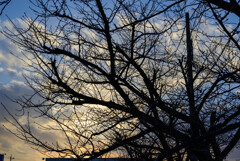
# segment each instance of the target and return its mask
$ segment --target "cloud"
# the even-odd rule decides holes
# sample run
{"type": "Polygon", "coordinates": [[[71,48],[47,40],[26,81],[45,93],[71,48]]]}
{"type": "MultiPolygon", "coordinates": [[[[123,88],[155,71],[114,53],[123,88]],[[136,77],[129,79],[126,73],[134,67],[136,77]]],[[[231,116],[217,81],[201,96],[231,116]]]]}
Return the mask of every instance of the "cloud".
{"type": "Polygon", "coordinates": [[[21,70],[21,69],[7,68],[5,71],[5,73],[13,77],[21,76],[22,71],[21,70]]]}
{"type": "MultiPolygon", "coordinates": [[[[1,64],[6,66],[9,67],[13,68],[17,69],[15,68],[20,68],[24,67],[24,65],[23,61],[22,61],[18,58],[12,54],[7,51],[8,50],[2,51],[0,49],[0,62],[1,64]]],[[[0,43],[2,42],[1,40],[0,43]]]]}
{"type": "Polygon", "coordinates": [[[5,153],[8,155],[5,155],[5,161],[6,159],[7,161],[11,154],[16,160],[21,161],[37,161],[42,160],[40,159],[44,156],[37,151],[33,149],[28,145],[21,140],[20,140],[8,132],[4,128],[0,126],[0,149],[1,153],[5,153]]]}
{"type": "MultiPolygon", "coordinates": [[[[0,65],[1,63],[0,70],[1,74],[0,81],[0,103],[4,104],[8,111],[15,116],[22,114],[22,111],[18,111],[21,109],[19,104],[15,103],[16,102],[12,101],[18,99],[23,96],[28,97],[34,93],[32,89],[25,85],[22,77],[22,73],[28,74],[30,72],[24,71],[25,63],[20,59],[24,59],[22,56],[21,49],[2,34],[0,34],[0,65]]],[[[7,153],[6,158],[9,158],[10,154],[12,154],[16,160],[23,161],[37,161],[44,157],[37,151],[33,149],[23,141],[19,139],[7,131],[3,126],[3,125],[9,129],[16,130],[14,126],[7,122],[5,118],[6,118],[12,121],[5,109],[0,104],[0,149],[1,153],[7,153]]],[[[38,135],[42,138],[46,137],[53,140],[53,139],[58,137],[53,133],[46,133],[48,132],[43,133],[37,126],[38,125],[33,125],[33,128],[37,135],[38,135]]],[[[0,27],[0,31],[6,30],[6,26],[9,31],[13,31],[13,27],[9,20],[2,21],[0,20],[1,25],[0,27]]],[[[18,19],[13,21],[18,23],[19,26],[23,27],[24,23],[18,19]]],[[[39,119],[39,123],[48,123],[47,121],[39,119]]],[[[25,121],[27,120],[20,117],[16,117],[20,121],[25,121]]],[[[36,100],[40,100],[40,98],[36,96],[36,100]]],[[[30,53],[23,53],[27,55],[30,53]]]]}
{"type": "Polygon", "coordinates": [[[11,149],[12,148],[12,144],[7,140],[9,139],[4,138],[6,139],[1,139],[1,140],[0,144],[2,149],[11,149]]]}
{"type": "Polygon", "coordinates": [[[11,80],[11,81],[12,84],[16,84],[22,86],[26,85],[25,84],[23,81],[13,80],[11,80]]]}
{"type": "MultiPolygon", "coordinates": [[[[7,128],[14,131],[16,128],[4,119],[6,118],[11,121],[12,121],[8,114],[7,113],[4,109],[2,105],[0,105],[0,149],[1,153],[7,153],[7,157],[9,157],[12,153],[15,159],[19,161],[37,161],[44,157],[42,154],[34,149],[32,149],[30,145],[27,144],[23,141],[13,135],[3,127],[3,125],[7,128]]],[[[23,86],[23,82],[17,80],[13,80],[8,84],[0,82],[0,102],[3,103],[6,108],[20,121],[26,121],[26,118],[17,117],[23,112],[19,111],[20,107],[18,104],[14,103],[11,99],[13,99],[13,100],[25,95],[26,97],[31,95],[33,92],[30,88],[24,85],[23,86]]],[[[34,123],[32,127],[34,131],[41,138],[46,138],[50,140],[53,140],[57,138],[57,134],[45,132],[41,131],[34,123]]],[[[40,118],[37,123],[43,123],[40,118]]],[[[45,123],[47,123],[46,120],[45,123]]]]}
{"type": "MultiPolygon", "coordinates": [[[[2,27],[0,27],[0,64],[3,66],[14,69],[19,69],[23,70],[23,68],[25,65],[24,61],[23,61],[19,58],[22,58],[23,54],[22,53],[22,49],[14,43],[8,38],[4,35],[5,30],[6,31],[13,32],[14,34],[15,30],[12,24],[13,23],[8,20],[2,21],[0,20],[1,25],[2,23],[2,27]]],[[[25,27],[23,24],[22,20],[16,19],[18,20],[12,20],[17,26],[21,27],[25,27]]],[[[24,52],[24,54],[29,54],[25,52],[24,52]]]]}
{"type": "MultiPolygon", "coordinates": [[[[29,95],[33,93],[33,92],[29,87],[22,85],[22,83],[20,81],[12,80],[12,82],[11,84],[7,84],[3,83],[0,82],[0,102],[4,104],[11,113],[16,113],[19,108],[19,106],[11,100],[13,100],[19,98],[20,96],[29,95]]],[[[7,116],[7,114],[3,107],[4,106],[0,106],[0,112],[1,110],[0,119],[0,123],[3,122],[4,122],[4,120],[3,118],[7,116]]]]}

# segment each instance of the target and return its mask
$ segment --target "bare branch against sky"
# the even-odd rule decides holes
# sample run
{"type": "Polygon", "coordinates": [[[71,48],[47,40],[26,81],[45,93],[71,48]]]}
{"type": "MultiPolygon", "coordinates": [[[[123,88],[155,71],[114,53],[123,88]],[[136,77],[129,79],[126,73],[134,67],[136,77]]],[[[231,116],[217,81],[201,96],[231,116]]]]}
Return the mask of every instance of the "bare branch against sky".
{"type": "MultiPolygon", "coordinates": [[[[223,161],[233,149],[239,145],[240,133],[240,73],[239,14],[240,2],[235,0],[226,1],[222,0],[217,1],[211,0],[188,1],[182,0],[175,1],[165,0],[68,0],[31,0],[35,17],[25,15],[20,21],[11,20],[7,25],[12,27],[4,28],[3,36],[12,42],[21,50],[21,54],[16,54],[25,64],[26,72],[24,76],[27,85],[35,92],[27,96],[23,96],[14,101],[21,109],[21,116],[15,115],[8,105],[1,104],[8,116],[5,124],[10,125],[6,128],[16,136],[44,154],[61,157],[87,158],[86,160],[101,157],[125,157],[140,160],[147,160],[154,158],[159,160],[210,161],[223,161]]],[[[8,1],[0,5],[6,6],[8,1]]]]}
{"type": "Polygon", "coordinates": [[[1,0],[0,3],[0,14],[1,16],[4,10],[11,1],[12,0],[1,0]]]}

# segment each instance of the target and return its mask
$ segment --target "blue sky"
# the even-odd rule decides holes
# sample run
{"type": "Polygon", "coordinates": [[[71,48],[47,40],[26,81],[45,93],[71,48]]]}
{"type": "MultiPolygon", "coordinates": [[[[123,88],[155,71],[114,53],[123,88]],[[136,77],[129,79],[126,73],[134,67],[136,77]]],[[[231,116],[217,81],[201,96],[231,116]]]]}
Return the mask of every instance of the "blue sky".
{"type": "Polygon", "coordinates": [[[9,4],[5,9],[2,16],[0,18],[1,20],[5,20],[7,19],[6,15],[10,18],[14,18],[19,17],[25,13],[31,13],[31,9],[29,7],[29,0],[12,0],[9,4]]]}

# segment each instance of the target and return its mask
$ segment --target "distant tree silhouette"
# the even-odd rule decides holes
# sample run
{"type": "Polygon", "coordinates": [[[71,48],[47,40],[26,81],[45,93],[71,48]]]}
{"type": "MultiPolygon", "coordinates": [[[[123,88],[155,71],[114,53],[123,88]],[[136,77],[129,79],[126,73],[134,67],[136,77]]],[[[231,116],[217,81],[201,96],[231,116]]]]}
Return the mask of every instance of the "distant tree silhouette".
{"type": "Polygon", "coordinates": [[[17,136],[44,152],[57,152],[61,157],[72,156],[80,159],[85,157],[89,159],[106,156],[117,156],[148,160],[153,157],[162,160],[179,160],[204,161],[209,160],[222,161],[238,143],[240,138],[240,106],[239,95],[240,71],[239,20],[240,16],[239,1],[232,0],[228,1],[218,0],[192,1],[146,0],[114,0],[110,1],[92,0],[77,0],[73,1],[59,0],[35,0],[37,19],[25,18],[25,27],[21,28],[15,26],[16,31],[6,31],[4,34],[23,49],[23,59],[27,63],[32,74],[26,76],[26,80],[35,93],[31,98],[23,98],[15,101],[22,106],[23,111],[34,110],[34,117],[25,111],[27,120],[24,124],[16,117],[10,113],[13,119],[12,123],[18,131],[11,131],[17,136]],[[39,119],[46,119],[46,125],[38,125],[42,131],[58,133],[61,140],[48,140],[37,135],[33,121],[39,119]],[[187,9],[191,12],[191,16],[185,20],[185,13],[187,9]],[[41,97],[41,101],[35,101],[35,96],[41,97]],[[232,17],[238,18],[236,22],[232,17]]]}

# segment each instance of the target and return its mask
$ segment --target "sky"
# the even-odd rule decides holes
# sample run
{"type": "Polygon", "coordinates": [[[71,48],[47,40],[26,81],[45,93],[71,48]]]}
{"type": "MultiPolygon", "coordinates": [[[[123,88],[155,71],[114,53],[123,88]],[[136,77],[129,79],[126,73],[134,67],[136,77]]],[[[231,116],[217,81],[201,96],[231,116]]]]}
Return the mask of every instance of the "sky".
{"type": "MultiPolygon", "coordinates": [[[[19,107],[8,98],[16,99],[20,96],[28,94],[32,92],[27,85],[24,84],[24,80],[22,75],[24,72],[23,67],[24,69],[24,63],[19,59],[15,56],[10,53],[18,55],[20,51],[17,46],[12,43],[12,42],[2,35],[0,33],[0,102],[4,104],[10,112],[16,113],[18,108],[19,107]]],[[[23,141],[17,138],[7,131],[5,127],[14,128],[9,124],[8,124],[4,118],[9,118],[6,112],[1,105],[0,108],[0,154],[5,154],[5,161],[11,160],[10,159],[11,154],[15,159],[12,161],[41,161],[44,156],[36,150],[33,149],[23,141]]],[[[31,9],[30,11],[28,0],[12,0],[12,2],[8,5],[4,11],[3,15],[0,16],[0,29],[1,31],[7,28],[11,30],[11,26],[9,20],[10,19],[14,21],[18,21],[25,13],[31,16],[32,14],[31,9]]]]}
{"type": "MultiPolygon", "coordinates": [[[[25,71],[24,68],[24,64],[21,60],[16,57],[21,51],[20,49],[4,36],[0,34],[0,102],[4,104],[7,107],[9,111],[15,113],[19,108],[16,104],[12,102],[9,98],[15,99],[21,96],[29,94],[33,91],[24,83],[24,79],[22,75],[25,71]],[[15,54],[16,56],[12,55],[11,53],[15,54]]],[[[26,144],[21,140],[17,138],[7,131],[3,125],[9,128],[14,128],[9,124],[8,124],[4,118],[9,118],[6,112],[3,108],[3,106],[0,106],[0,154],[5,154],[5,161],[7,161],[12,154],[15,159],[13,161],[39,161],[46,157],[30,146],[26,144]]],[[[7,29],[5,28],[11,29],[11,25],[9,19],[15,22],[20,22],[20,19],[25,13],[29,16],[34,16],[29,8],[29,4],[28,0],[12,0],[12,2],[8,5],[3,14],[0,18],[0,31],[7,29]]],[[[240,158],[239,149],[235,149],[230,155],[229,158],[235,159],[236,158],[240,158]]]]}

